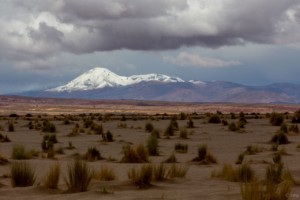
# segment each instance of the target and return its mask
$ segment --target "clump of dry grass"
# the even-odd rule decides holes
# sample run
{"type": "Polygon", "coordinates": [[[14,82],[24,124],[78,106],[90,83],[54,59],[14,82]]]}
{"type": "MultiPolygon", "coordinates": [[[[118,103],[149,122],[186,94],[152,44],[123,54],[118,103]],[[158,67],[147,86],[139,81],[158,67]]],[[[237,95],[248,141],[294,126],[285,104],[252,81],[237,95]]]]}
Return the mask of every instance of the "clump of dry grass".
{"type": "Polygon", "coordinates": [[[57,189],[58,184],[60,176],[60,165],[58,162],[50,168],[48,174],[46,176],[45,181],[44,183],[45,187],[53,189],[57,189]]]}
{"type": "Polygon", "coordinates": [[[168,163],[177,163],[177,159],[174,153],[173,153],[163,162],[168,163]]]}
{"type": "Polygon", "coordinates": [[[198,148],[198,156],[191,161],[200,162],[202,164],[213,164],[217,163],[217,159],[209,152],[206,145],[200,145],[198,148]]]}
{"type": "Polygon", "coordinates": [[[167,176],[170,178],[184,178],[186,175],[189,169],[189,167],[184,165],[172,164],[168,171],[167,176]]]}
{"type": "Polygon", "coordinates": [[[93,172],[88,166],[86,162],[76,159],[73,163],[68,165],[67,173],[67,177],[65,178],[65,182],[70,192],[82,192],[87,190],[91,180],[93,176],[93,172]]]}
{"type": "Polygon", "coordinates": [[[168,169],[166,165],[162,163],[161,163],[158,165],[154,166],[153,171],[153,178],[155,181],[159,181],[159,182],[163,181],[167,179],[168,171],[168,169]]]}
{"type": "Polygon", "coordinates": [[[188,149],[188,144],[176,143],[174,147],[175,151],[179,153],[187,153],[188,149]]]}
{"type": "Polygon", "coordinates": [[[245,152],[243,152],[247,155],[253,155],[258,153],[263,152],[263,148],[259,146],[255,145],[248,145],[246,148],[245,152]]]}
{"type": "Polygon", "coordinates": [[[116,179],[116,175],[113,169],[105,165],[104,165],[102,166],[101,166],[100,170],[96,172],[95,171],[94,177],[97,179],[105,181],[111,181],[116,179]]]}
{"type": "Polygon", "coordinates": [[[255,179],[255,173],[253,169],[251,168],[249,164],[245,163],[243,164],[237,168],[234,168],[232,165],[228,164],[224,164],[221,170],[219,171],[213,171],[211,175],[212,177],[221,178],[221,179],[233,182],[249,182],[255,179]]]}
{"type": "Polygon", "coordinates": [[[291,183],[287,181],[285,181],[278,185],[277,184],[269,183],[264,184],[264,183],[256,181],[252,181],[252,182],[241,184],[241,193],[243,200],[288,200],[289,198],[291,187],[291,183]]]}
{"type": "Polygon", "coordinates": [[[34,170],[27,162],[23,161],[19,162],[13,162],[10,168],[11,178],[11,182],[13,187],[23,187],[32,186],[34,183],[36,178],[34,170]]]}
{"type": "Polygon", "coordinates": [[[90,149],[89,147],[84,157],[87,161],[95,161],[100,160],[102,159],[101,155],[99,151],[96,147],[91,147],[90,149]]]}
{"type": "Polygon", "coordinates": [[[13,146],[11,158],[12,156],[12,159],[21,160],[31,159],[32,157],[31,151],[26,150],[24,146],[22,145],[15,145],[16,146],[13,146]]]}
{"type": "Polygon", "coordinates": [[[159,154],[158,144],[158,140],[156,136],[151,134],[148,138],[147,143],[147,149],[150,155],[153,156],[158,156],[159,154]]]}
{"type": "Polygon", "coordinates": [[[137,145],[135,149],[133,148],[129,145],[124,146],[123,149],[123,155],[124,153],[122,160],[121,158],[121,162],[128,163],[142,163],[149,162],[149,156],[147,151],[143,144],[137,145]]]}
{"type": "Polygon", "coordinates": [[[128,177],[133,183],[141,188],[146,188],[151,186],[152,177],[153,171],[153,166],[149,164],[145,165],[143,165],[138,169],[135,167],[131,168],[128,172],[128,177]]]}

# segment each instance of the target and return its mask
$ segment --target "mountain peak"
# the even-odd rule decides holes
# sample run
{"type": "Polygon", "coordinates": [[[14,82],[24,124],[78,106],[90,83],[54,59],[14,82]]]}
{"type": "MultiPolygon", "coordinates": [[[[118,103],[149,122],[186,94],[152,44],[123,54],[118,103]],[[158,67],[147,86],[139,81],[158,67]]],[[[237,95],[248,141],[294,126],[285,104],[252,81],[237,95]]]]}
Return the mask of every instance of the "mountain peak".
{"type": "Polygon", "coordinates": [[[166,75],[160,74],[155,74],[135,75],[127,77],[125,76],[120,76],[105,68],[97,67],[84,73],[76,78],[65,85],[61,86],[52,89],[46,90],[52,92],[69,92],[83,90],[88,90],[99,89],[107,87],[117,87],[130,85],[142,82],[156,81],[161,82],[183,82],[185,81],[177,77],[171,77],[166,75]]]}

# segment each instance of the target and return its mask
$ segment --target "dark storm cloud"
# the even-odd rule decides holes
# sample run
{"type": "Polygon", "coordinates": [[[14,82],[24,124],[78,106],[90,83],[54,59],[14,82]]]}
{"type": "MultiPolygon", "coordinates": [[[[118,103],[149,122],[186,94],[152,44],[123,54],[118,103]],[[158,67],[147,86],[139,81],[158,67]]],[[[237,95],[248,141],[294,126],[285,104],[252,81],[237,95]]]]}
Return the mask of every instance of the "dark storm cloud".
{"type": "Polygon", "coordinates": [[[298,0],[246,0],[242,1],[238,0],[114,0],[107,1],[103,0],[42,0],[5,0],[1,12],[0,24],[4,27],[0,32],[0,44],[6,47],[6,51],[0,50],[0,58],[13,59],[18,59],[22,56],[31,59],[53,57],[62,52],[67,52],[79,54],[121,49],[142,50],[159,50],[176,49],[183,46],[200,46],[214,48],[229,45],[242,45],[247,43],[272,44],[278,43],[291,44],[300,43],[299,32],[299,22],[300,4],[298,0]],[[18,12],[8,12],[14,10],[18,12]]]}

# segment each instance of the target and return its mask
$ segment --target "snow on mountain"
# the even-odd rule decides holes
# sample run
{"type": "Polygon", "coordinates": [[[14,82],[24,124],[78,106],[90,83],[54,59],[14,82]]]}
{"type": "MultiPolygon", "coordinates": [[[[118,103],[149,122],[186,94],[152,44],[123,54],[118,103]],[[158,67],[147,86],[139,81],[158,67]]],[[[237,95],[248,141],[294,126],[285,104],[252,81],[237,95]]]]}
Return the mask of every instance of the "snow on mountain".
{"type": "Polygon", "coordinates": [[[69,92],[81,90],[87,90],[100,89],[106,87],[114,87],[125,86],[142,82],[156,81],[163,82],[186,82],[178,77],[170,77],[165,75],[159,74],[155,74],[135,75],[127,77],[125,76],[120,76],[116,74],[105,68],[94,68],[83,74],[79,76],[65,85],[53,88],[46,91],[53,92],[69,92]]]}

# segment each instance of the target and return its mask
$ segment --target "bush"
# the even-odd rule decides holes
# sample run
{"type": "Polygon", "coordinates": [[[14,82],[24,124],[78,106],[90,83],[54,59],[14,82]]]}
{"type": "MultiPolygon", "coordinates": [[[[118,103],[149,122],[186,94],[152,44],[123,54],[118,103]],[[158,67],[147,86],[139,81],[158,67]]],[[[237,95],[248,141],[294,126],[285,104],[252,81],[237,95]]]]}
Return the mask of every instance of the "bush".
{"type": "Polygon", "coordinates": [[[131,168],[128,173],[128,177],[133,183],[141,188],[146,188],[150,186],[151,185],[153,169],[152,165],[148,164],[149,165],[143,165],[139,168],[141,169],[131,168]]]}
{"type": "Polygon", "coordinates": [[[263,148],[255,145],[248,145],[246,148],[245,152],[243,152],[247,155],[253,155],[259,153],[263,151],[263,148]]]}
{"type": "Polygon", "coordinates": [[[212,123],[216,124],[221,123],[221,120],[218,114],[214,114],[211,116],[210,117],[208,121],[208,123],[212,123]]]}
{"type": "Polygon", "coordinates": [[[113,135],[110,131],[106,131],[108,132],[102,134],[102,137],[103,141],[108,142],[113,142],[113,135]]]}
{"type": "Polygon", "coordinates": [[[23,187],[32,186],[34,183],[36,178],[35,175],[34,171],[31,167],[27,162],[13,162],[10,168],[11,178],[13,188],[14,187],[23,187]]]}
{"type": "Polygon", "coordinates": [[[239,129],[239,127],[235,124],[237,123],[231,122],[228,126],[228,130],[233,131],[238,131],[239,129]]]}
{"type": "Polygon", "coordinates": [[[152,132],[154,129],[154,125],[153,127],[152,123],[148,122],[145,124],[145,131],[148,132],[152,132]]]}
{"type": "Polygon", "coordinates": [[[217,163],[217,159],[210,153],[208,152],[207,147],[206,145],[202,145],[198,147],[198,156],[191,161],[201,162],[203,164],[209,164],[213,163],[213,164],[217,163]]]}
{"type": "Polygon", "coordinates": [[[255,174],[249,164],[245,163],[243,164],[237,168],[236,169],[231,166],[233,165],[228,164],[224,164],[220,172],[213,171],[212,176],[213,177],[221,178],[221,179],[233,182],[249,182],[255,179],[255,174]]]}
{"type": "Polygon", "coordinates": [[[239,154],[237,159],[236,164],[242,164],[244,159],[244,153],[240,153],[242,154],[239,154]]]}
{"type": "Polygon", "coordinates": [[[291,186],[291,182],[286,181],[279,185],[271,183],[267,183],[265,184],[260,182],[254,181],[253,181],[249,183],[245,183],[241,185],[241,193],[243,200],[288,200],[290,195],[291,186]]]}
{"type": "Polygon", "coordinates": [[[159,182],[163,181],[167,179],[167,167],[162,163],[156,166],[154,166],[153,171],[153,177],[155,181],[159,181],[159,182]]]}
{"type": "Polygon", "coordinates": [[[10,132],[14,132],[15,130],[13,122],[9,122],[8,127],[8,131],[10,132]]]}
{"type": "Polygon", "coordinates": [[[116,177],[115,173],[113,169],[106,166],[101,166],[100,170],[96,175],[96,177],[100,180],[107,181],[111,181],[116,179],[116,177]]]}
{"type": "Polygon", "coordinates": [[[282,181],[282,177],[283,165],[282,163],[277,163],[279,164],[273,164],[269,165],[266,171],[266,181],[270,183],[280,183],[282,181]]]}
{"type": "Polygon", "coordinates": [[[151,135],[155,136],[156,138],[160,138],[160,134],[159,130],[155,129],[151,132],[151,135]]]}
{"type": "Polygon", "coordinates": [[[168,163],[177,163],[177,159],[174,153],[173,153],[163,162],[168,163]]]}
{"type": "Polygon", "coordinates": [[[188,149],[188,144],[176,143],[174,149],[175,147],[175,151],[181,153],[187,153],[188,149]]]}
{"type": "Polygon", "coordinates": [[[57,144],[56,134],[46,134],[45,136],[44,134],[43,140],[41,146],[43,151],[53,150],[53,146],[56,142],[57,144]]]}
{"type": "Polygon", "coordinates": [[[242,164],[236,171],[237,179],[239,182],[249,182],[253,180],[254,180],[254,172],[252,168],[251,168],[249,164],[245,163],[246,164],[242,164]]]}
{"type": "Polygon", "coordinates": [[[170,136],[174,136],[174,131],[175,133],[174,127],[172,121],[171,121],[165,131],[165,136],[169,137],[170,136]]]}
{"type": "Polygon", "coordinates": [[[129,145],[124,146],[123,149],[123,155],[124,153],[122,160],[121,158],[121,162],[128,163],[140,163],[149,162],[148,153],[144,146],[141,144],[137,146],[136,145],[136,149],[134,149],[129,145]]]}
{"type": "Polygon", "coordinates": [[[67,178],[65,178],[65,181],[69,191],[74,192],[83,192],[87,190],[91,180],[93,176],[93,172],[92,171],[88,166],[86,162],[80,160],[76,160],[70,165],[68,165],[67,174],[67,178]]]}
{"type": "Polygon", "coordinates": [[[13,145],[12,154],[12,159],[21,160],[31,159],[32,157],[31,152],[25,149],[26,148],[22,145],[15,145],[14,147],[13,145]]]}
{"type": "Polygon", "coordinates": [[[173,164],[172,164],[168,171],[167,176],[170,178],[183,178],[185,177],[187,173],[189,168],[188,167],[188,166],[173,164]]]}
{"type": "Polygon", "coordinates": [[[280,125],[284,122],[284,118],[283,114],[281,114],[273,112],[270,117],[270,123],[274,126],[282,126],[280,125]]]}
{"type": "Polygon", "coordinates": [[[86,160],[91,161],[96,161],[102,159],[101,155],[99,151],[96,147],[91,147],[93,148],[88,148],[88,149],[85,155],[86,160]]]}
{"type": "Polygon", "coordinates": [[[150,135],[147,141],[147,147],[148,151],[151,156],[155,156],[159,155],[158,144],[158,140],[156,136],[152,135],[150,135]]]}
{"type": "Polygon", "coordinates": [[[194,123],[192,119],[193,118],[189,118],[187,122],[187,128],[194,128],[194,123]]]}
{"type": "Polygon", "coordinates": [[[297,125],[290,125],[289,127],[289,131],[295,133],[299,133],[299,129],[297,125]]]}
{"type": "Polygon", "coordinates": [[[183,139],[188,139],[188,133],[186,129],[182,129],[181,128],[179,137],[183,139]]]}
{"type": "Polygon", "coordinates": [[[59,163],[57,163],[51,167],[47,175],[46,176],[45,182],[44,183],[45,187],[53,189],[57,189],[58,181],[59,183],[60,171],[60,167],[59,163]]]}
{"type": "Polygon", "coordinates": [[[288,138],[286,134],[282,132],[278,132],[280,133],[276,133],[271,139],[271,143],[274,143],[280,145],[284,144],[288,144],[289,142],[288,138]]]}
{"type": "Polygon", "coordinates": [[[56,132],[56,128],[54,124],[53,124],[48,121],[44,121],[43,123],[42,132],[56,133],[54,132],[56,132]]]}

